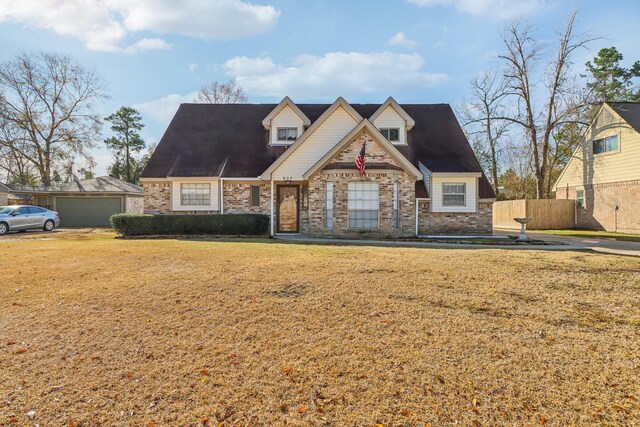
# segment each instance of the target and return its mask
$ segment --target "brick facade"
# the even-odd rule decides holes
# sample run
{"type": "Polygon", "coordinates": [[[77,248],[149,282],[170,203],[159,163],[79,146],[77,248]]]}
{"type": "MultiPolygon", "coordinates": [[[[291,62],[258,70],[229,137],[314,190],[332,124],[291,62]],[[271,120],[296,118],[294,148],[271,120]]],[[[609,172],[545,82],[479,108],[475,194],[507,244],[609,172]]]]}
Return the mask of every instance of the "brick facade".
{"type": "Polygon", "coordinates": [[[142,184],[144,193],[144,213],[152,214],[159,213],[168,213],[171,208],[171,182],[145,182],[142,184]]]}
{"type": "Polygon", "coordinates": [[[223,189],[223,209],[224,213],[255,213],[270,214],[271,202],[270,183],[266,183],[256,182],[255,184],[245,183],[224,182],[223,189]],[[260,185],[260,201],[259,206],[251,206],[251,187],[254,185],[260,185]]]}
{"type": "MultiPolygon", "coordinates": [[[[396,159],[390,155],[384,147],[364,132],[327,162],[326,166],[312,175],[307,182],[292,183],[300,186],[300,208],[299,212],[300,232],[306,235],[351,238],[382,238],[414,236],[416,222],[415,177],[405,172],[396,159]],[[348,227],[348,182],[378,182],[379,193],[378,230],[353,230],[348,227]],[[352,165],[365,140],[367,144],[367,165],[385,165],[380,169],[369,168],[366,176],[360,176],[357,169],[332,166],[342,164],[352,165]],[[333,182],[333,229],[326,229],[326,182],[333,182]],[[394,184],[398,184],[398,227],[394,228],[393,213],[393,202],[394,184]]],[[[480,202],[478,211],[473,213],[430,213],[429,201],[419,201],[419,234],[460,234],[472,235],[492,234],[492,203],[480,202]]],[[[225,181],[223,185],[223,213],[254,213],[271,214],[271,182],[239,182],[225,181]],[[260,206],[251,206],[251,185],[260,185],[260,206]]],[[[171,213],[171,182],[144,182],[144,209],[146,213],[171,213]]],[[[274,183],[274,193],[278,183],[274,183]]],[[[274,199],[274,210],[277,205],[274,199]]]]}
{"type": "Polygon", "coordinates": [[[582,187],[572,187],[558,188],[556,192],[556,198],[577,200],[577,190],[584,190],[584,207],[577,206],[576,212],[577,216],[576,227],[610,231],[627,232],[640,232],[640,180],[590,185],[582,187]]]}
{"type": "MultiPolygon", "coordinates": [[[[311,235],[354,238],[411,236],[415,234],[415,179],[402,170],[368,170],[366,176],[360,176],[356,168],[345,170],[320,170],[309,178],[309,226],[307,230],[303,231],[311,235]],[[348,222],[348,183],[362,181],[379,183],[379,212],[378,231],[350,230],[348,222]],[[334,193],[333,208],[334,225],[332,230],[326,228],[326,182],[334,182],[334,193]],[[396,230],[393,226],[393,191],[394,183],[399,185],[399,226],[396,230]]],[[[363,141],[367,141],[367,160],[368,164],[381,163],[387,163],[398,168],[398,163],[382,146],[365,133],[351,142],[347,147],[331,159],[327,164],[345,162],[352,163],[361,149],[363,141]]]]}
{"type": "Polygon", "coordinates": [[[492,210],[493,202],[479,202],[477,212],[462,212],[458,213],[442,212],[431,212],[430,207],[430,202],[425,200],[419,200],[418,229],[420,235],[492,235],[492,210]]]}

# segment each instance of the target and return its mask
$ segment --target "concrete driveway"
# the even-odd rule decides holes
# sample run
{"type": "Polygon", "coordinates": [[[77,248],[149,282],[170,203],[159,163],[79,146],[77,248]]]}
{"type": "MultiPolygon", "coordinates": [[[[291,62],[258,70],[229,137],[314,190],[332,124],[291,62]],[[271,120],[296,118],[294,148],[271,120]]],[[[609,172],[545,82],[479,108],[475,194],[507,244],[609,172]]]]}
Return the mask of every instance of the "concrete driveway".
{"type": "MultiPolygon", "coordinates": [[[[527,236],[531,238],[549,241],[555,241],[578,248],[586,248],[597,252],[640,257],[640,242],[619,241],[605,238],[586,238],[566,236],[555,235],[543,233],[537,233],[533,231],[527,232],[527,236]]],[[[509,230],[493,229],[494,235],[518,235],[519,231],[509,230]]]]}

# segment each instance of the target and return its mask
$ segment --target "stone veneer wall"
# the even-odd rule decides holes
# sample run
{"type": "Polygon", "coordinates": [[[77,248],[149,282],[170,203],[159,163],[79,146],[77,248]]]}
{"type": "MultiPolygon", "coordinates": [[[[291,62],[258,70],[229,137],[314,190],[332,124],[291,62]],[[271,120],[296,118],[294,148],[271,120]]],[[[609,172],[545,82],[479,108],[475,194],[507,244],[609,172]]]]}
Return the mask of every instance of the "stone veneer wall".
{"type": "Polygon", "coordinates": [[[559,188],[556,192],[556,198],[577,200],[577,193],[578,189],[584,189],[585,202],[583,207],[577,206],[577,227],[620,232],[640,232],[640,180],[590,185],[582,187],[559,188]],[[617,205],[619,210],[614,210],[617,205]]]}
{"type": "Polygon", "coordinates": [[[430,212],[430,201],[419,200],[419,213],[418,217],[419,225],[419,235],[492,235],[492,208],[493,202],[479,202],[477,212],[463,212],[459,213],[441,212],[430,212]]]}
{"type": "Polygon", "coordinates": [[[145,182],[142,184],[144,192],[144,213],[150,214],[161,213],[170,213],[171,193],[171,182],[145,182]]]}
{"type": "Polygon", "coordinates": [[[225,180],[223,188],[224,193],[223,200],[223,213],[255,213],[270,214],[271,205],[270,202],[270,183],[265,183],[257,182],[254,184],[226,182],[225,180]],[[251,185],[260,185],[260,206],[251,206],[251,185]]]}

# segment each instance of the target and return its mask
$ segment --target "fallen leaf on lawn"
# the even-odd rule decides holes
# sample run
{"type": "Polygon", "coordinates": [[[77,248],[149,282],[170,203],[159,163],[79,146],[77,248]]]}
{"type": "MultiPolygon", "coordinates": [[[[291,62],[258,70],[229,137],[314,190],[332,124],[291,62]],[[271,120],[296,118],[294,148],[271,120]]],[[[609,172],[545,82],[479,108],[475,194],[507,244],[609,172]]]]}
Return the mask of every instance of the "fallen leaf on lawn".
{"type": "Polygon", "coordinates": [[[203,425],[207,425],[209,421],[209,418],[205,417],[201,419],[200,422],[203,425]]]}
{"type": "Polygon", "coordinates": [[[22,354],[26,352],[28,350],[25,348],[20,348],[15,351],[16,354],[22,354]]]}
{"type": "Polygon", "coordinates": [[[381,424],[375,424],[375,427],[385,427],[381,424]]]}
{"type": "Polygon", "coordinates": [[[19,419],[18,418],[14,416],[15,417],[10,418],[9,421],[11,423],[18,423],[19,421],[19,419]]]}
{"type": "Polygon", "coordinates": [[[70,423],[69,421],[68,427],[77,427],[77,423],[75,421],[71,421],[70,423]]]}
{"type": "Polygon", "coordinates": [[[540,425],[546,425],[546,418],[544,416],[540,416],[540,425]]]}
{"type": "Polygon", "coordinates": [[[200,369],[200,373],[203,375],[204,375],[208,376],[209,374],[209,373],[208,369],[202,369],[201,371],[200,369]]]}
{"type": "Polygon", "coordinates": [[[16,344],[16,341],[8,341],[6,345],[9,346],[16,344]]]}
{"type": "Polygon", "coordinates": [[[301,414],[306,412],[306,408],[305,407],[301,407],[299,408],[298,408],[297,412],[301,414]]]}
{"type": "Polygon", "coordinates": [[[155,421],[149,421],[147,424],[148,427],[154,427],[158,425],[155,421]]]}
{"type": "Polygon", "coordinates": [[[474,419],[473,421],[472,419],[472,424],[477,427],[481,427],[482,426],[481,422],[476,419],[474,419]]]}
{"type": "Polygon", "coordinates": [[[282,368],[282,372],[283,374],[287,374],[291,373],[292,369],[293,368],[287,367],[283,369],[282,368]]]}

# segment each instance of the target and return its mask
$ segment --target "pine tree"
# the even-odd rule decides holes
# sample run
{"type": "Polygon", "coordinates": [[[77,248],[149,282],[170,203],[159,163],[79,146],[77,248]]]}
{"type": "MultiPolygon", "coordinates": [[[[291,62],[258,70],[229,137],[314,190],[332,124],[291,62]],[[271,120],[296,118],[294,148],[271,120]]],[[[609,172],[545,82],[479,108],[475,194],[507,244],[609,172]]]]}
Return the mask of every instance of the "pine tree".
{"type": "Polygon", "coordinates": [[[132,108],[123,106],[116,112],[105,118],[105,120],[111,122],[111,129],[115,135],[109,138],[104,141],[108,148],[112,150],[114,154],[115,160],[112,170],[117,170],[121,178],[130,183],[137,183],[138,178],[136,172],[138,161],[133,157],[133,153],[137,153],[144,149],[145,145],[144,140],[140,137],[139,132],[144,126],[141,121],[142,119],[140,113],[136,110],[132,108]]]}

